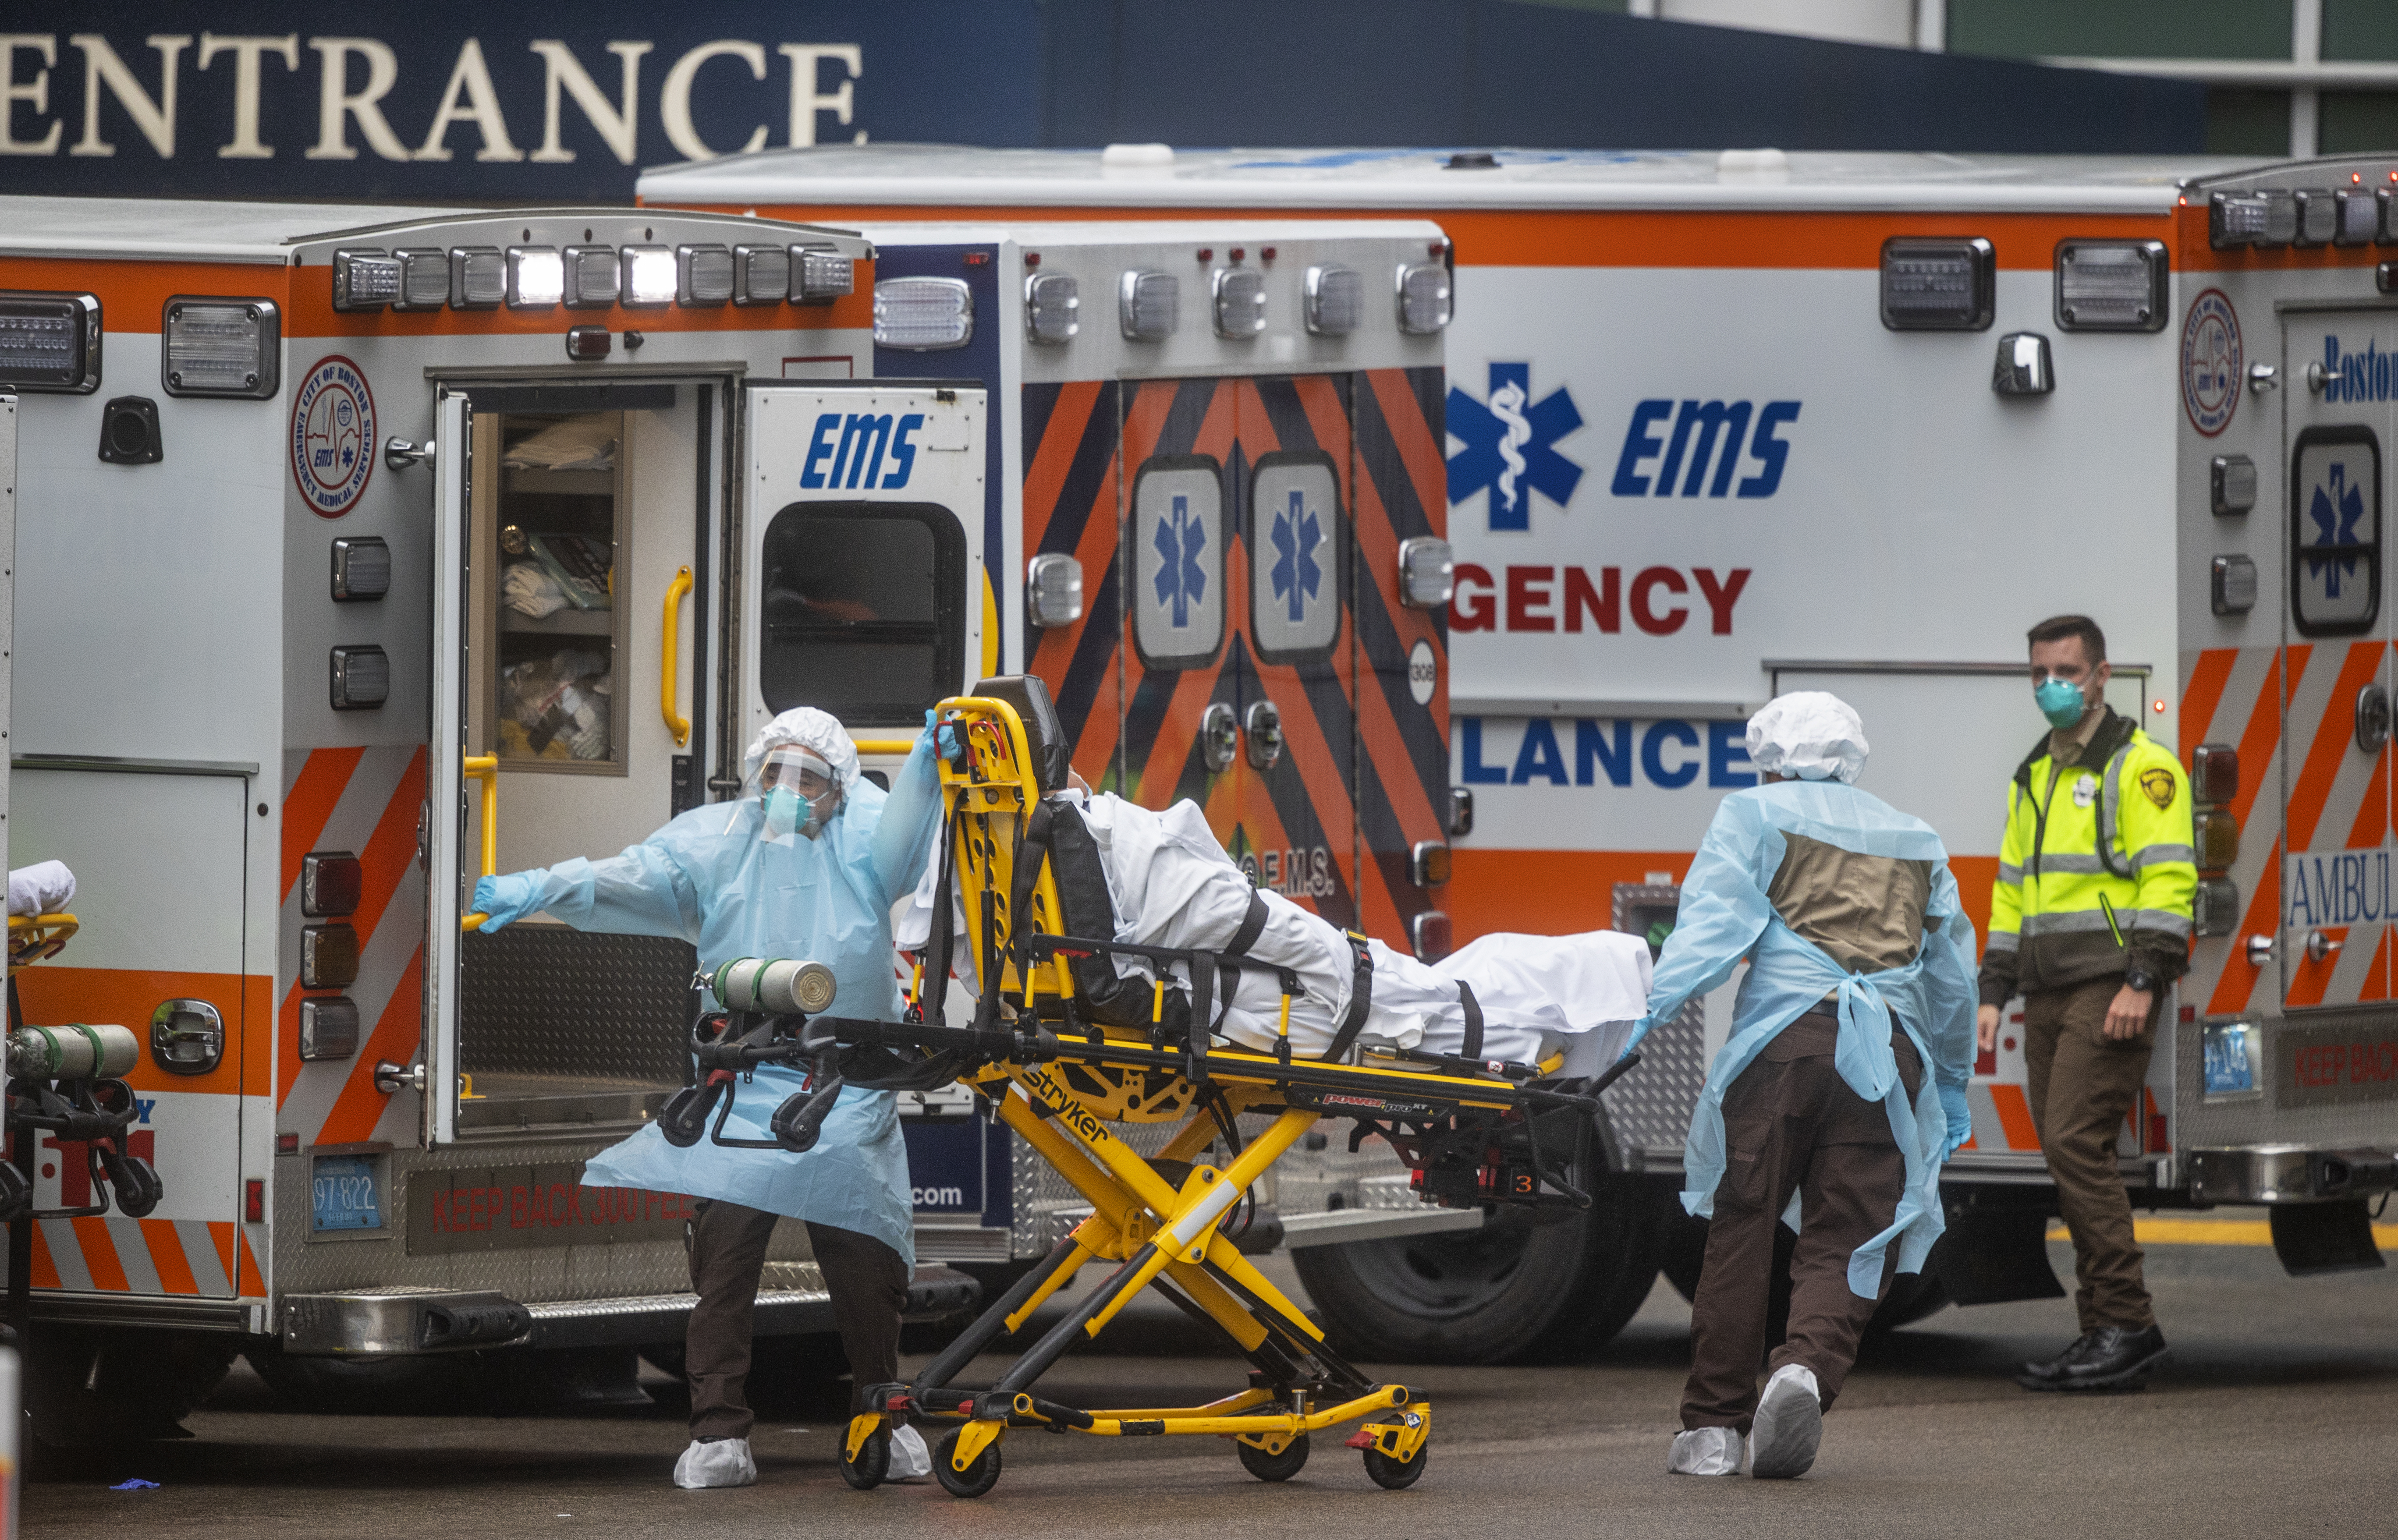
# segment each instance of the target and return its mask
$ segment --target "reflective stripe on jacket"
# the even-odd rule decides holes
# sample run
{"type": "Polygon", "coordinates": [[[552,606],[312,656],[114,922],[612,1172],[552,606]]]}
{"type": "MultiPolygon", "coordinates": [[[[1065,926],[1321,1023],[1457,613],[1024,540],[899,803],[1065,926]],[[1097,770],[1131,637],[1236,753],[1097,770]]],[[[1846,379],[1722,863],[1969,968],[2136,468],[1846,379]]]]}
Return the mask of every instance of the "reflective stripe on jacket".
{"type": "Polygon", "coordinates": [[[2019,991],[2061,987],[2122,972],[2135,964],[2163,983],[2186,971],[2196,876],[2190,791],[2176,757],[2110,708],[2094,738],[2059,774],[2053,759],[2053,736],[2045,736],[2019,768],[2010,787],[2008,819],[1993,892],[1988,942],[1980,971],[1980,999],[1995,1005],[2019,991]]]}

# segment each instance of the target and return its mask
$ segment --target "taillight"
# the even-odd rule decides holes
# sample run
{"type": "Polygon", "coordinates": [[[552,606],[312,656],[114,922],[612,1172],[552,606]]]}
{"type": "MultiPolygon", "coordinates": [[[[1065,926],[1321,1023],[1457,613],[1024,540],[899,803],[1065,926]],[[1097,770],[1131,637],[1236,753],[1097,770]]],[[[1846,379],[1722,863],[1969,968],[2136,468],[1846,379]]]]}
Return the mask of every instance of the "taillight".
{"type": "Polygon", "coordinates": [[[2237,821],[2230,811],[2218,809],[2199,814],[2194,821],[2196,864],[2204,871],[2226,871],[2234,864],[2238,855],[2240,834],[2237,821]]]}
{"type": "Polygon", "coordinates": [[[2191,767],[2193,797],[2198,803],[2227,806],[2237,799],[2240,788],[2240,769],[2237,750],[2231,745],[2216,743],[2201,744],[2193,750],[2191,767]]]}

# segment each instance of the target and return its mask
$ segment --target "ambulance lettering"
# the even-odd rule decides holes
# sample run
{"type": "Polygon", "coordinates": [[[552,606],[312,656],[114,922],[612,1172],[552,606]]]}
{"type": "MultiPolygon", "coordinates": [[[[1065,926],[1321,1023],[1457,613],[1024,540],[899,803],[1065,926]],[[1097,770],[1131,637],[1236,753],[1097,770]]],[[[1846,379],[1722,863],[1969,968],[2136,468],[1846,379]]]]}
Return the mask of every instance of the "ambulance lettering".
{"type": "Polygon", "coordinates": [[[1796,400],[1767,401],[1759,410],[1753,402],[1715,400],[1650,398],[1635,406],[1620,451],[1610,490],[1618,498],[1675,496],[1755,499],[1772,497],[1782,482],[1790,447],[1778,434],[1799,418],[1802,403],[1796,400]],[[1742,463],[1743,444],[1760,469],[1733,483],[1742,463]]]}
{"type": "Polygon", "coordinates": [[[1674,791],[1704,783],[1710,789],[1755,786],[1758,781],[1746,754],[1745,722],[1663,719],[1641,724],[1630,720],[1529,718],[1516,728],[1503,722],[1486,738],[1484,718],[1465,716],[1455,719],[1463,784],[1631,787],[1637,775],[1648,785],[1674,791]],[[1503,741],[1510,730],[1517,734],[1511,755],[1503,741]]]}
{"type": "Polygon", "coordinates": [[[904,489],[911,475],[918,447],[909,441],[925,421],[921,413],[888,414],[824,412],[816,418],[800,483],[804,489],[904,489]]]}
{"type": "Polygon", "coordinates": [[[2378,922],[2391,917],[2391,852],[2387,850],[2292,855],[2286,885],[2286,926],[2312,928],[2378,922]]]}
{"type": "Polygon", "coordinates": [[[1709,630],[1716,636],[1732,635],[1734,607],[1752,575],[1752,569],[1735,568],[1720,573],[1707,567],[1683,570],[1660,565],[1637,569],[1626,583],[1622,568],[1605,567],[1594,573],[1583,567],[1508,566],[1503,570],[1504,608],[1498,601],[1502,583],[1487,567],[1472,563],[1457,564],[1449,622],[1454,632],[1580,633],[1586,627],[1604,635],[1620,634],[1627,608],[1633,625],[1649,636],[1669,636],[1683,630],[1694,609],[1685,597],[1694,593],[1708,614],[1709,630]]]}
{"type": "Polygon", "coordinates": [[[2337,335],[2326,335],[2324,343],[2324,371],[2323,399],[2326,404],[2344,403],[2387,402],[2398,396],[2398,355],[2379,348],[2377,341],[2369,338],[2361,351],[2344,348],[2337,335]]]}

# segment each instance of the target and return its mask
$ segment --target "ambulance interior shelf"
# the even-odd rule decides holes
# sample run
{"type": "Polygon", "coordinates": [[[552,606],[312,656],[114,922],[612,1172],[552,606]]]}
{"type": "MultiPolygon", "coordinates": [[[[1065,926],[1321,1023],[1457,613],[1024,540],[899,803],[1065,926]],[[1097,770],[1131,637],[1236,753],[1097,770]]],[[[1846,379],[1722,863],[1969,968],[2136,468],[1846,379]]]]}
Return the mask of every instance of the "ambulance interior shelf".
{"type": "Polygon", "coordinates": [[[497,414],[499,472],[495,505],[484,511],[497,548],[486,548],[499,581],[488,596],[478,596],[494,617],[492,709],[487,742],[501,759],[529,768],[622,769],[622,735],[613,717],[615,663],[625,642],[622,610],[614,602],[616,556],[627,539],[622,462],[622,412],[497,414]]]}

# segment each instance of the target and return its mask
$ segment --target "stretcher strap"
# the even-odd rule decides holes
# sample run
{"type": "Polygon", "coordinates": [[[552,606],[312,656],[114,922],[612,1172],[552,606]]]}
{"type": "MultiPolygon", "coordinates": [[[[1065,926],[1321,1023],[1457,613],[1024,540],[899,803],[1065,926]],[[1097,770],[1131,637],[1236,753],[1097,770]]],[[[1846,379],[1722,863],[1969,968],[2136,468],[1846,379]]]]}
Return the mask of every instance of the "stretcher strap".
{"type": "Polygon", "coordinates": [[[1337,1062],[1347,1053],[1363,1026],[1371,1006],[1372,961],[1366,938],[1356,931],[1343,932],[1351,945],[1355,958],[1350,1004],[1330,1046],[1322,1057],[1326,1062],[1337,1062]]]}
{"type": "Polygon", "coordinates": [[[1458,986],[1465,1022],[1460,1057],[1469,1061],[1481,1059],[1483,1053],[1484,1018],[1470,984],[1460,979],[1458,986]]]}
{"type": "MultiPolygon", "coordinates": [[[[940,852],[919,1005],[924,1021],[942,1025],[953,956],[955,919],[954,890],[955,819],[943,819],[940,852]]],[[[977,960],[977,982],[982,964],[977,960]]]]}
{"type": "Polygon", "coordinates": [[[1268,911],[1262,896],[1253,889],[1249,893],[1247,909],[1242,921],[1232,938],[1220,950],[1226,956],[1238,957],[1246,955],[1260,936],[1267,922],[1268,911]]]}

